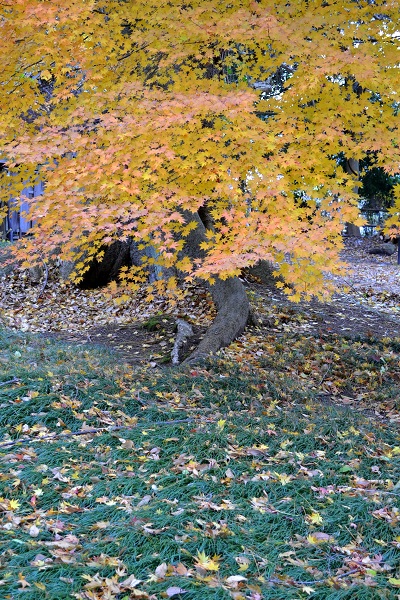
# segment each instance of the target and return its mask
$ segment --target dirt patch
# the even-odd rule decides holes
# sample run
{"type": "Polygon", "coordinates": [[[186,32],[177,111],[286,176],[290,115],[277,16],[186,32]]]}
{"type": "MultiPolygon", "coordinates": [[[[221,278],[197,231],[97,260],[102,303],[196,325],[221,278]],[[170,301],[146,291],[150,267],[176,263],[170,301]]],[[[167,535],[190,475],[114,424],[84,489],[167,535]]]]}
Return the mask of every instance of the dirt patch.
{"type": "MultiPolygon", "coordinates": [[[[45,337],[81,345],[99,345],[112,350],[120,360],[133,366],[142,366],[146,365],[159,366],[170,364],[171,360],[171,354],[175,340],[176,332],[175,320],[169,317],[161,317],[125,325],[112,325],[89,328],[86,333],[78,332],[47,332],[45,337]]],[[[205,331],[206,327],[193,326],[194,335],[182,349],[180,356],[184,358],[197,346],[205,331]]]]}
{"type": "Polygon", "coordinates": [[[341,294],[335,295],[329,303],[323,303],[316,300],[294,304],[277,288],[252,284],[251,289],[255,292],[257,305],[264,309],[260,316],[261,322],[268,330],[287,330],[307,333],[312,335],[329,334],[336,334],[348,337],[372,337],[376,338],[391,337],[400,337],[400,323],[397,315],[364,305],[351,295],[341,294]]]}
{"type": "MultiPolygon", "coordinates": [[[[259,322],[257,327],[248,329],[244,335],[281,335],[285,333],[318,336],[334,334],[350,338],[393,338],[400,337],[400,323],[398,317],[359,304],[349,295],[336,295],[329,304],[316,301],[294,304],[277,288],[252,283],[248,288],[255,300],[256,311],[259,322]]],[[[130,365],[137,366],[151,365],[155,367],[170,364],[172,350],[176,334],[175,319],[165,316],[124,325],[108,325],[88,328],[85,332],[48,332],[44,336],[77,344],[94,345],[101,345],[115,352],[117,357],[130,365]]],[[[206,331],[206,327],[193,325],[194,335],[183,349],[181,357],[185,357],[195,348],[206,331]]]]}

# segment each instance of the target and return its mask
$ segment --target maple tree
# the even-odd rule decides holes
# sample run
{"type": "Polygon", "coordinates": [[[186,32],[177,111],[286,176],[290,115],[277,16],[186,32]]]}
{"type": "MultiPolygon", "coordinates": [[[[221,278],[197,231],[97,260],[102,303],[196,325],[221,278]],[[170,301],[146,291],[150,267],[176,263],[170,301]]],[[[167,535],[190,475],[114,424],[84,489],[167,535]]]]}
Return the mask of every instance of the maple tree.
{"type": "MultiPolygon", "coordinates": [[[[1,152],[14,176],[2,172],[3,197],[16,196],[33,178],[45,180],[45,194],[32,205],[33,237],[22,240],[18,254],[30,265],[36,257],[59,252],[62,259],[76,258],[78,275],[112,241],[129,239],[142,246],[150,246],[156,251],[147,260],[167,269],[174,267],[188,279],[199,277],[209,284],[220,313],[198,351],[209,352],[227,343],[245,327],[250,307],[238,276],[243,268],[265,259],[273,262],[285,283],[278,282],[294,300],[316,294],[324,298],[332,286],[324,277],[327,272],[338,273],[343,266],[338,258],[344,222],[357,222],[358,210],[353,175],[342,170],[338,156],[361,159],[373,152],[377,165],[390,174],[398,173],[400,156],[398,144],[398,60],[397,1],[292,1],[279,5],[271,0],[188,2],[173,0],[167,3],[123,1],[19,0],[0,4],[3,77],[0,128],[1,152]]],[[[133,290],[142,282],[138,267],[121,273],[121,280],[133,290]]],[[[155,289],[174,288],[175,279],[154,282],[155,289]]],[[[390,224],[397,225],[396,206],[390,224]]],[[[393,193],[399,202],[398,185],[393,193]]]]}

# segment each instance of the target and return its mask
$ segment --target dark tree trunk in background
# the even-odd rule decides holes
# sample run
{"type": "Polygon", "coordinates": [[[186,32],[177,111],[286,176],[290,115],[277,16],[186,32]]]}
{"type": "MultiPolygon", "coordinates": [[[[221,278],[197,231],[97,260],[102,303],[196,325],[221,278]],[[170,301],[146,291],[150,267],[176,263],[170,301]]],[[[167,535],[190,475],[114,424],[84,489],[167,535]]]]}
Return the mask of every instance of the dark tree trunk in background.
{"type": "Polygon", "coordinates": [[[139,266],[143,266],[147,270],[149,283],[152,283],[157,280],[162,279],[167,279],[172,276],[176,275],[176,270],[172,268],[166,268],[156,264],[149,264],[146,259],[157,259],[157,250],[151,245],[139,250],[138,245],[139,244],[132,240],[130,242],[130,260],[132,265],[139,266]]]}
{"type": "MultiPolygon", "coordinates": [[[[345,166],[344,168],[346,173],[355,177],[359,178],[359,160],[351,158],[346,160],[345,166]]],[[[351,237],[362,238],[361,234],[360,227],[355,225],[351,223],[346,223],[346,234],[351,237]]],[[[357,184],[353,189],[354,193],[358,193],[359,186],[357,184]]]]}
{"type": "Polygon", "coordinates": [[[118,275],[121,267],[130,265],[130,248],[129,244],[125,242],[116,241],[104,248],[104,256],[102,260],[94,259],[89,268],[83,275],[83,279],[78,286],[84,289],[90,289],[104,286],[114,280],[118,280],[118,275]]]}

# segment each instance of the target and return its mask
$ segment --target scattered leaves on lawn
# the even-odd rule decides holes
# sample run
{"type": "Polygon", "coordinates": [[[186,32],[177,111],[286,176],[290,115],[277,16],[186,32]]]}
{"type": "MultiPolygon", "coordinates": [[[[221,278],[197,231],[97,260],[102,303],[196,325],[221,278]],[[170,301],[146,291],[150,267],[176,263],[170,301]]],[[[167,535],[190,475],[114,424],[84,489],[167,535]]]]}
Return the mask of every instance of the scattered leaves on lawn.
{"type": "MultiPolygon", "coordinates": [[[[399,535],[400,453],[399,422],[400,342],[394,338],[350,337],[310,329],[310,319],[284,305],[272,310],[277,320],[269,330],[250,330],[230,347],[194,370],[132,369],[108,353],[89,346],[55,342],[32,334],[0,332],[0,481],[1,597],[59,598],[61,593],[76,600],[157,599],[167,597],[212,600],[217,597],[239,600],[278,600],[308,597],[323,600],[333,593],[350,597],[389,597],[399,589],[400,539],[399,535]],[[125,428],[117,431],[106,430],[114,426],[125,428]]],[[[45,325],[43,312],[34,316],[45,325]]]]}

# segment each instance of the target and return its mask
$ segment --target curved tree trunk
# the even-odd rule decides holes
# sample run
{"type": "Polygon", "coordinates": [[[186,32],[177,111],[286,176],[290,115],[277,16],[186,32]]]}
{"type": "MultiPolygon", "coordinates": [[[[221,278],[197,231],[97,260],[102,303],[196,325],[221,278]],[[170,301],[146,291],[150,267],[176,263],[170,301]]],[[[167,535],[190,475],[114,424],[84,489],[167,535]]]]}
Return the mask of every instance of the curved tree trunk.
{"type": "Polygon", "coordinates": [[[250,314],[249,302],[243,285],[239,279],[236,277],[225,280],[217,279],[214,285],[208,287],[218,311],[215,319],[197,348],[193,352],[184,362],[193,362],[219,350],[221,348],[227,346],[238,336],[243,332],[249,320],[250,314]]]}
{"type": "MultiPolygon", "coordinates": [[[[184,362],[191,362],[196,361],[228,345],[244,331],[250,317],[250,305],[242,282],[236,277],[223,280],[217,277],[213,285],[207,285],[217,309],[217,316],[197,348],[193,352],[184,362]]],[[[197,221],[197,228],[190,233],[182,253],[191,258],[198,258],[204,256],[204,252],[200,248],[200,243],[206,240],[206,227],[208,220],[202,219],[198,213],[184,213],[187,221],[197,221]]]]}
{"type": "MultiPolygon", "coordinates": [[[[228,345],[239,335],[243,332],[250,317],[250,305],[244,287],[240,280],[236,277],[225,280],[216,277],[213,285],[206,284],[217,309],[217,316],[197,348],[186,360],[191,362],[202,358],[228,345]]],[[[150,246],[144,250],[139,251],[135,243],[120,242],[116,241],[105,249],[104,257],[101,262],[94,260],[85,274],[80,287],[89,288],[102,286],[117,278],[121,266],[128,264],[142,264],[142,256],[156,257],[155,249],[150,246]]],[[[183,212],[187,222],[193,221],[197,222],[197,228],[191,232],[186,240],[182,254],[194,259],[204,257],[205,253],[201,250],[200,245],[206,238],[206,229],[212,228],[212,219],[205,207],[199,213],[183,212]]],[[[168,274],[168,270],[152,266],[148,267],[149,275],[149,280],[153,281],[168,274]]],[[[177,271],[178,277],[183,279],[184,274],[177,271]]],[[[72,262],[68,267],[72,270],[74,265],[72,262]]]]}

